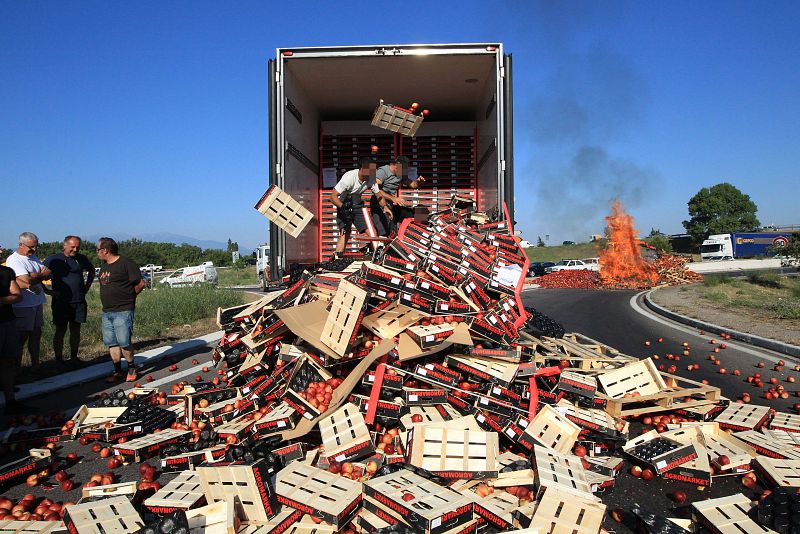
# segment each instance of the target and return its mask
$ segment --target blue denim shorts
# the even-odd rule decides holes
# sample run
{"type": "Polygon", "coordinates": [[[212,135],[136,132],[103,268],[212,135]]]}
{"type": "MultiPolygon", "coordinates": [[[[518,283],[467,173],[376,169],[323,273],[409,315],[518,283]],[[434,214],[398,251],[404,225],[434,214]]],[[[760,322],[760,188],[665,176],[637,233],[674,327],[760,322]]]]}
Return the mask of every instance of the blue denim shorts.
{"type": "Polygon", "coordinates": [[[111,312],[102,312],[102,334],[104,344],[108,347],[113,347],[118,346],[122,348],[128,348],[131,344],[132,333],[134,320],[134,310],[111,312]]]}

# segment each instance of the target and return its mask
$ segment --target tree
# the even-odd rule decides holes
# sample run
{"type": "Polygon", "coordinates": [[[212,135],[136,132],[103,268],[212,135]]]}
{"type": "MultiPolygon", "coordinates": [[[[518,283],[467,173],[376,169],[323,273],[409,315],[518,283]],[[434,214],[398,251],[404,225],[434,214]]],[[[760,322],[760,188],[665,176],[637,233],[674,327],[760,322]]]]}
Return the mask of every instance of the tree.
{"type": "Polygon", "coordinates": [[[721,183],[708,188],[703,188],[688,201],[689,221],[683,221],[683,225],[696,243],[701,243],[709,234],[720,234],[743,231],[752,231],[757,229],[760,223],[756,215],[757,207],[750,197],[731,184],[727,183],[721,183]]]}
{"type": "Polygon", "coordinates": [[[542,236],[537,236],[537,242],[536,246],[539,247],[545,247],[545,244],[541,237],[542,236]]]}
{"type": "Polygon", "coordinates": [[[650,245],[654,247],[660,252],[665,252],[669,253],[672,252],[672,246],[669,237],[662,234],[657,234],[646,238],[644,241],[650,245]]]}
{"type": "Polygon", "coordinates": [[[800,234],[793,234],[787,246],[774,246],[769,247],[770,253],[778,255],[785,256],[797,264],[800,263],[800,234]]]}

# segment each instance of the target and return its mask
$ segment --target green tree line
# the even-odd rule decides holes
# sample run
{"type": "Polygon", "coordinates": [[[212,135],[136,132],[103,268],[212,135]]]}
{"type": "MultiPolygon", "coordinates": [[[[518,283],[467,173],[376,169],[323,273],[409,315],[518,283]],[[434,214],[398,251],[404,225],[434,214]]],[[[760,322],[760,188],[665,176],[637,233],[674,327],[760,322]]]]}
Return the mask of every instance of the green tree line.
{"type": "MultiPolygon", "coordinates": [[[[220,249],[205,249],[184,243],[179,245],[172,243],[143,241],[136,238],[118,242],[120,254],[128,257],[140,266],[150,264],[161,265],[165,269],[171,269],[199,264],[206,261],[211,261],[216,266],[232,266],[231,253],[220,249]]],[[[63,247],[61,241],[54,242],[41,242],[36,254],[42,261],[50,254],[61,252],[63,247]]],[[[81,250],[95,266],[100,266],[100,262],[95,253],[96,242],[83,240],[81,250]]],[[[4,255],[10,254],[14,250],[5,250],[4,255]]]]}

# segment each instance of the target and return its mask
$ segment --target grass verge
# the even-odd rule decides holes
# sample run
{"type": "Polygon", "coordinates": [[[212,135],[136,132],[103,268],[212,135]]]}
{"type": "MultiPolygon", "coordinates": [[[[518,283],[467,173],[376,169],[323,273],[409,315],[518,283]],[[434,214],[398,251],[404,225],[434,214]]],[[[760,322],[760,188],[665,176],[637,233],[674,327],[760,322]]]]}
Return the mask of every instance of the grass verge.
{"type": "MultiPolygon", "coordinates": [[[[217,308],[234,306],[245,302],[245,293],[205,286],[172,289],[160,288],[154,291],[146,290],[139,295],[137,302],[134,326],[134,347],[137,351],[207,333],[216,329],[215,321],[217,308]]],[[[79,355],[83,361],[89,361],[105,355],[107,351],[102,342],[101,327],[101,316],[102,310],[98,287],[93,287],[87,296],[88,312],[87,321],[82,325],[79,355]]],[[[44,308],[44,322],[41,346],[41,362],[45,363],[53,360],[52,339],[54,331],[49,298],[44,308]]],[[[29,355],[26,350],[23,356],[23,368],[30,364],[29,355]]],[[[68,343],[69,333],[65,341],[65,354],[69,355],[68,343]]]]}
{"type": "Polygon", "coordinates": [[[701,297],[705,300],[718,306],[729,308],[748,309],[764,315],[773,319],[786,319],[791,320],[800,319],[800,278],[782,277],[771,273],[767,274],[759,273],[744,279],[736,279],[719,276],[706,276],[701,291],[701,297]]]}
{"type": "Polygon", "coordinates": [[[232,267],[223,269],[217,269],[218,277],[218,285],[223,286],[240,286],[247,285],[252,286],[257,285],[256,267],[249,265],[243,268],[232,267]]]}

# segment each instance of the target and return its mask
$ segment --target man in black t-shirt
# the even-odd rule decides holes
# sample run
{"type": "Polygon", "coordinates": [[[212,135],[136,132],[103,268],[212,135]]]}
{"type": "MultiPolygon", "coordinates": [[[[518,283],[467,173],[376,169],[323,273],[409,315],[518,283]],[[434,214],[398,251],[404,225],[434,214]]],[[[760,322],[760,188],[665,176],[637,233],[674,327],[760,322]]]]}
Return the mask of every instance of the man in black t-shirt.
{"type": "Polygon", "coordinates": [[[126,381],[136,381],[137,375],[134,363],[134,355],[131,344],[136,298],[145,286],[138,266],[126,257],[119,255],[117,243],[112,238],[104,237],[97,242],[97,256],[103,262],[98,278],[100,286],[100,294],[102,306],[102,331],[104,343],[109,349],[115,371],[108,377],[107,382],[114,382],[122,379],[121,359],[123,355],[128,365],[126,381]]]}
{"type": "Polygon", "coordinates": [[[85,255],[80,254],[81,240],[78,236],[66,236],[63,242],[63,252],[48,256],[43,263],[52,271],[52,321],[55,326],[53,341],[53,348],[57,364],[64,365],[63,354],[64,339],[68,326],[70,333],[70,359],[68,363],[73,366],[77,365],[80,340],[81,324],[86,321],[87,312],[86,295],[94,279],[95,274],[94,267],[85,255]],[[84,280],[84,272],[88,273],[84,280]]]}
{"type": "Polygon", "coordinates": [[[19,334],[16,328],[16,319],[11,305],[22,300],[22,293],[16,281],[16,275],[13,269],[0,265],[0,380],[5,398],[5,414],[20,413],[24,412],[24,407],[16,402],[14,390],[14,377],[20,349],[19,344],[19,334]]]}

